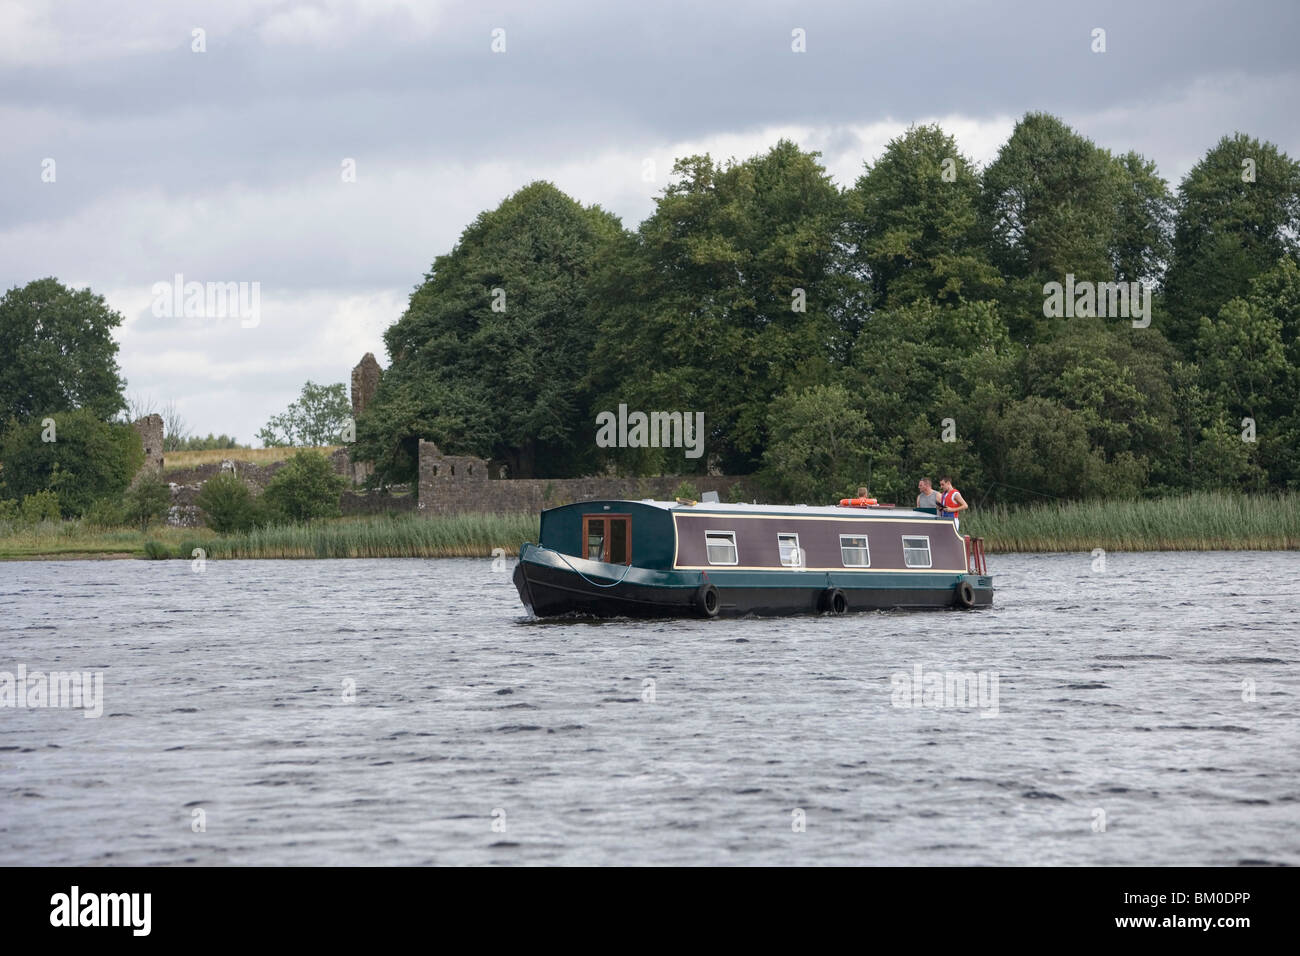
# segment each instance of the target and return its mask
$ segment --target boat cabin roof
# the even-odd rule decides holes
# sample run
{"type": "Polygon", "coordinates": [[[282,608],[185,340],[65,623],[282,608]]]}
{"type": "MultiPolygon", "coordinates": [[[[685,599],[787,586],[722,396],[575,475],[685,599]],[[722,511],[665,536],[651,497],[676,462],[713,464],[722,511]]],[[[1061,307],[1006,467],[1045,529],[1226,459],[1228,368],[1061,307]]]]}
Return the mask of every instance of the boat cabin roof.
{"type": "Polygon", "coordinates": [[[732,503],[700,502],[694,505],[681,504],[675,501],[661,501],[649,499],[643,499],[635,503],[668,511],[686,513],[694,512],[743,515],[748,514],[771,514],[797,516],[835,516],[861,518],[895,518],[937,519],[937,515],[930,512],[898,507],[855,507],[732,503]]]}

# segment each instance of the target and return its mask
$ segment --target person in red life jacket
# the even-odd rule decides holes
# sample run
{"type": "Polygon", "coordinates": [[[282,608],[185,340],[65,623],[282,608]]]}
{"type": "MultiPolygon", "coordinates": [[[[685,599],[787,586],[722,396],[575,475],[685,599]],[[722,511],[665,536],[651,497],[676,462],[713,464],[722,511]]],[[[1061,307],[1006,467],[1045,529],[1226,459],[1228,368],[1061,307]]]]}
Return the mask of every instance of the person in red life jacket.
{"type": "Polygon", "coordinates": [[[945,476],[940,479],[940,515],[944,517],[954,517],[954,528],[959,530],[959,513],[968,509],[969,506],[960,493],[953,485],[951,479],[945,476]]]}

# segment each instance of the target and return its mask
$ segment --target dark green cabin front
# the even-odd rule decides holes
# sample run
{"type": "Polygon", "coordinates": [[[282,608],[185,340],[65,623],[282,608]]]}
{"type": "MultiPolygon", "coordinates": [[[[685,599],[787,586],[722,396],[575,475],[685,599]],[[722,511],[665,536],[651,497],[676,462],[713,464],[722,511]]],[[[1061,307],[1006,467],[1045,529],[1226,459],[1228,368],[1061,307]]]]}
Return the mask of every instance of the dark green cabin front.
{"type": "Polygon", "coordinates": [[[664,570],[673,568],[674,540],[672,513],[662,506],[630,501],[587,501],[546,510],[541,513],[540,544],[566,555],[620,565],[633,564],[637,567],[664,570]]]}

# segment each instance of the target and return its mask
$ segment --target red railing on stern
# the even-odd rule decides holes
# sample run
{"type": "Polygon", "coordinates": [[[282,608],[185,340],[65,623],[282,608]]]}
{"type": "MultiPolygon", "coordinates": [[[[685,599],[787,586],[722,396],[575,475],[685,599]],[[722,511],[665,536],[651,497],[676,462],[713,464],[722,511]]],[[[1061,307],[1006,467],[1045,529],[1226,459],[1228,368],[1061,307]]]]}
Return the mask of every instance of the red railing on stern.
{"type": "Polygon", "coordinates": [[[983,539],[978,537],[973,538],[969,535],[965,535],[967,566],[970,574],[987,575],[984,545],[983,539]]]}

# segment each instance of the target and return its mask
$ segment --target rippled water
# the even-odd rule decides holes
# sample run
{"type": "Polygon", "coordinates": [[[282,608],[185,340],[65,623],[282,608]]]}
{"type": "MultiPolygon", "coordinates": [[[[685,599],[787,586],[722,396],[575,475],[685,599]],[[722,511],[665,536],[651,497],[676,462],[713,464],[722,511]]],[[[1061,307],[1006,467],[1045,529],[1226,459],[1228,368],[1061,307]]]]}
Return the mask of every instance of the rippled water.
{"type": "Polygon", "coordinates": [[[368,864],[573,863],[1168,864],[1300,863],[1300,603],[1296,554],[1110,554],[1103,574],[1086,554],[992,556],[999,591],[994,610],[700,622],[526,622],[508,575],[485,560],[211,561],[200,574],[183,562],[52,562],[0,564],[1,669],[103,671],[105,705],[99,720],[70,709],[0,709],[0,864],[368,864]],[[997,672],[997,716],[981,717],[980,707],[896,707],[892,675],[913,673],[934,671],[997,672]]]}

